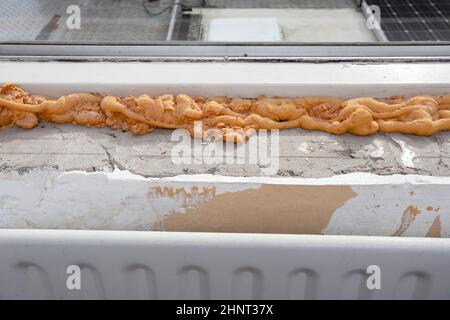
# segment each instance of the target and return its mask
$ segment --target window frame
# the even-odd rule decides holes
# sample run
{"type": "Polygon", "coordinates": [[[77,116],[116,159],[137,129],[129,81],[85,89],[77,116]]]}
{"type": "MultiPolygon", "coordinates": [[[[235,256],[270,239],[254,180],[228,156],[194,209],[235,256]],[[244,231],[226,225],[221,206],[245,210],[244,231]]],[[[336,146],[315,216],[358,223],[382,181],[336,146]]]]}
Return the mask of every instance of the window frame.
{"type": "Polygon", "coordinates": [[[423,61],[450,60],[450,42],[436,43],[423,42],[409,43],[396,42],[380,43],[354,43],[350,44],[336,43],[319,44],[303,43],[212,43],[179,41],[167,42],[129,43],[120,44],[114,43],[78,43],[36,41],[32,42],[8,42],[0,43],[0,60],[74,60],[78,61],[91,60],[140,60],[144,61],[161,60],[210,60],[235,61],[239,60],[280,61],[314,60],[321,61],[356,61],[391,60],[418,60],[423,61]]]}

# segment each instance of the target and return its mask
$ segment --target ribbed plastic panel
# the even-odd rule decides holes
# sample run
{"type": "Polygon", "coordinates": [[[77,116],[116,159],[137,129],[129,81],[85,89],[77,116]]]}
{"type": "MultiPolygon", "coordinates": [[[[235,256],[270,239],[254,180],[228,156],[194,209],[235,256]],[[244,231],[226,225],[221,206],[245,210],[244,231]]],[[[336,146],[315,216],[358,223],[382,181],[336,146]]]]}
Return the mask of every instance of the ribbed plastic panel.
{"type": "Polygon", "coordinates": [[[324,236],[197,233],[136,232],[78,231],[0,230],[0,298],[5,299],[29,298],[48,299],[112,299],[116,298],[135,299],[311,299],[415,299],[419,298],[450,299],[450,240],[442,239],[324,236]],[[81,270],[81,289],[69,290],[66,285],[68,275],[66,271],[69,265],[78,265],[81,270]],[[368,290],[366,269],[370,265],[376,265],[380,268],[381,289],[368,290]]]}

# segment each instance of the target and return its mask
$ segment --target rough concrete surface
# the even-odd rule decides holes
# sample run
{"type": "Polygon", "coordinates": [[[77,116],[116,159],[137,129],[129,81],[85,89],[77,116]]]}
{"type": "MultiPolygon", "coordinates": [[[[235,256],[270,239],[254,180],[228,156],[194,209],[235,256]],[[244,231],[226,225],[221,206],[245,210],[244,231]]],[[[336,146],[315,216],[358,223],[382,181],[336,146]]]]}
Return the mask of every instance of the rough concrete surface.
{"type": "Polygon", "coordinates": [[[368,172],[381,175],[400,174],[414,174],[436,176],[450,176],[450,133],[441,133],[431,137],[422,137],[394,134],[379,134],[367,137],[359,137],[351,135],[335,136],[326,133],[296,129],[281,131],[279,135],[279,167],[273,174],[266,174],[258,164],[249,164],[247,158],[245,164],[174,164],[171,157],[173,148],[180,142],[171,141],[172,130],[156,130],[152,133],[140,137],[106,128],[90,128],[67,125],[57,125],[42,123],[40,127],[30,130],[25,130],[18,128],[9,128],[0,131],[0,172],[9,171],[27,172],[34,169],[62,172],[74,170],[91,171],[111,170],[117,168],[147,177],[163,177],[184,174],[216,174],[234,176],[292,176],[310,178],[328,177],[351,172],[368,172]]]}
{"type": "MultiPolygon", "coordinates": [[[[243,157],[235,150],[249,147],[253,140],[241,145],[227,144],[233,148],[231,154],[227,153],[226,163],[204,164],[208,157],[197,157],[198,163],[174,164],[180,143],[172,130],[157,130],[142,137],[106,128],[91,128],[69,125],[56,125],[45,122],[31,130],[12,128],[0,130],[0,228],[140,230],[196,231],[362,235],[450,237],[450,218],[448,209],[450,133],[443,133],[430,137],[389,134],[360,137],[351,135],[335,136],[322,132],[297,129],[280,131],[278,139],[269,139],[270,159],[277,169],[270,174],[263,165],[251,164],[249,156],[243,157]],[[314,178],[310,179],[291,179],[285,177],[314,178]]],[[[206,143],[195,139],[195,144],[205,150],[206,143]]],[[[266,146],[260,145],[258,151],[267,151],[266,146]]],[[[189,149],[193,140],[184,132],[189,142],[189,149]]],[[[262,138],[261,134],[250,139],[262,138]]]]}

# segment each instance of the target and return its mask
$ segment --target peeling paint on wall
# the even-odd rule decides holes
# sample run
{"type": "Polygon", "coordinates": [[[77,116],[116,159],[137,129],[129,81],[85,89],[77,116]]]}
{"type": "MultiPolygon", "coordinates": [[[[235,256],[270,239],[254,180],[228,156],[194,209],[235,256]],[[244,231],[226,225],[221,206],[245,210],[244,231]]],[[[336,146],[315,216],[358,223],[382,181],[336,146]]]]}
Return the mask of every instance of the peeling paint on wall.
{"type": "Polygon", "coordinates": [[[362,235],[450,237],[450,179],[446,177],[437,177],[406,175],[379,176],[371,174],[355,173],[320,179],[249,177],[245,178],[210,175],[189,175],[161,178],[146,178],[126,171],[116,170],[112,172],[90,172],[74,171],[63,173],[35,170],[24,173],[0,172],[0,228],[98,229],[111,230],[161,230],[239,232],[362,235]]]}
{"type": "Polygon", "coordinates": [[[196,208],[190,208],[184,213],[176,212],[165,217],[162,226],[164,230],[177,231],[186,231],[248,232],[265,233],[288,233],[321,234],[322,230],[327,226],[333,213],[350,199],[356,195],[349,186],[262,185],[260,188],[241,191],[224,193],[204,202],[196,208]]]}
{"type": "Polygon", "coordinates": [[[408,208],[403,212],[401,219],[401,223],[399,227],[392,235],[393,236],[401,236],[410,226],[414,221],[417,215],[418,215],[422,212],[416,207],[411,205],[411,206],[406,207],[408,208]]]}
{"type": "Polygon", "coordinates": [[[441,237],[441,224],[440,215],[437,215],[432,225],[428,231],[426,235],[426,237],[430,237],[439,238],[441,237]]]}
{"type": "Polygon", "coordinates": [[[450,212],[450,199],[447,195],[450,191],[450,186],[446,184],[424,184],[414,185],[407,183],[399,183],[387,185],[381,185],[351,186],[357,195],[340,208],[338,208],[324,231],[325,234],[373,235],[394,236],[426,236],[439,213],[442,227],[442,237],[450,237],[449,231],[448,231],[450,220],[446,212],[450,212]]]}

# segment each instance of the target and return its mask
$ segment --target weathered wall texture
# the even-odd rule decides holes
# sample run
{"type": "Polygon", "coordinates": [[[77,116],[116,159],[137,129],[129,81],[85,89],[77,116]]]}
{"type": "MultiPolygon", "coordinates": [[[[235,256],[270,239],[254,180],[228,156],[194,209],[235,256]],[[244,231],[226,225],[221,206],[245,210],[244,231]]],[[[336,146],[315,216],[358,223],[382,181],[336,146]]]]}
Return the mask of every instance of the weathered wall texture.
{"type": "MultiPolygon", "coordinates": [[[[157,130],[140,138],[131,134],[105,128],[100,129],[69,125],[55,125],[43,122],[41,126],[30,131],[18,128],[10,128],[0,131],[0,172],[12,170],[20,172],[25,172],[35,168],[46,170],[63,172],[77,170],[92,172],[118,168],[146,177],[164,177],[185,174],[216,174],[230,176],[266,176],[260,165],[247,163],[237,164],[237,157],[232,164],[221,163],[217,164],[196,163],[182,164],[173,164],[172,149],[180,143],[172,136],[173,130],[157,130]]],[[[354,172],[368,172],[382,175],[399,174],[415,174],[431,176],[450,176],[450,132],[440,133],[430,137],[420,137],[396,134],[379,134],[368,137],[359,137],[347,134],[338,136],[316,131],[307,131],[300,129],[289,129],[279,133],[278,169],[270,176],[317,178],[327,177],[354,172]]]]}
{"type": "MultiPolygon", "coordinates": [[[[217,231],[310,233],[449,237],[450,133],[440,133],[428,138],[394,134],[357,137],[351,135],[335,136],[324,133],[294,129],[280,132],[277,170],[268,175],[259,164],[209,164],[203,163],[173,164],[171,154],[177,143],[171,139],[171,130],[159,130],[141,137],[113,130],[48,124],[44,123],[31,131],[14,128],[2,130],[0,136],[0,228],[42,228],[217,231]],[[203,178],[198,174],[211,174],[203,178]]],[[[76,91],[93,91],[118,95],[181,93],[209,96],[222,95],[246,97],[269,96],[319,96],[346,97],[369,96],[380,98],[396,95],[439,94],[448,92],[450,64],[444,63],[232,63],[123,63],[1,62],[0,83],[15,82],[33,94],[61,95],[76,91]]]]}
{"type": "Polygon", "coordinates": [[[429,137],[416,137],[403,135],[376,135],[371,137],[337,136],[299,129],[280,132],[279,145],[278,169],[270,176],[265,175],[262,167],[256,164],[173,164],[172,151],[178,142],[171,140],[171,130],[159,130],[142,137],[107,129],[88,128],[72,126],[55,126],[45,123],[31,131],[15,128],[2,130],[0,137],[0,228],[28,228],[145,230],[292,233],[450,237],[450,170],[449,163],[450,141],[448,132],[429,137]]]}
{"type": "Polygon", "coordinates": [[[123,171],[86,173],[81,171],[62,173],[38,170],[32,170],[28,173],[2,172],[0,178],[0,228],[33,228],[194,231],[280,233],[333,234],[407,236],[450,237],[450,184],[447,178],[417,176],[379,176],[365,173],[356,173],[321,179],[224,177],[209,175],[188,175],[169,178],[146,178],[123,171]]]}

